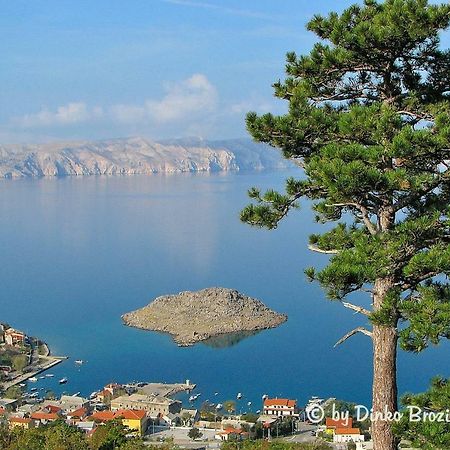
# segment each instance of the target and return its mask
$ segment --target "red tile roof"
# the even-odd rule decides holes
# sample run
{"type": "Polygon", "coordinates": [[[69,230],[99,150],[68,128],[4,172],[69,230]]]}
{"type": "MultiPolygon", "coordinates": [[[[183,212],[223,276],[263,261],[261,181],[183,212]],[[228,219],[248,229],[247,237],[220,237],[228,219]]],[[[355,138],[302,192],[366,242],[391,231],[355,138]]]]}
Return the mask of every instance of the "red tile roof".
{"type": "Polygon", "coordinates": [[[51,413],[56,413],[62,410],[61,408],[55,405],[48,404],[45,408],[42,409],[45,411],[47,411],[51,413]]]}
{"type": "Polygon", "coordinates": [[[337,420],[330,418],[326,418],[326,427],[329,428],[341,428],[351,429],[353,424],[353,420],[351,417],[347,419],[337,419],[337,420]]]}
{"type": "Polygon", "coordinates": [[[118,410],[114,413],[116,418],[121,418],[125,419],[130,420],[130,419],[139,420],[143,419],[146,415],[146,411],[142,410],[133,410],[121,409],[123,410],[118,410]]]}
{"type": "Polygon", "coordinates": [[[56,420],[60,417],[58,414],[54,413],[48,413],[41,411],[36,411],[38,412],[34,412],[31,416],[32,419],[39,420],[56,420]]]}
{"type": "Polygon", "coordinates": [[[274,399],[265,399],[264,402],[264,407],[277,406],[281,406],[290,407],[292,408],[296,406],[296,400],[284,399],[280,399],[276,398],[274,399]]]}
{"type": "Polygon", "coordinates": [[[230,427],[225,429],[219,434],[225,435],[228,434],[243,434],[245,433],[244,430],[240,429],[235,429],[230,427]]]}
{"type": "Polygon", "coordinates": [[[87,413],[87,409],[85,408],[80,408],[72,412],[67,414],[67,416],[79,418],[85,417],[87,413]]]}
{"type": "Polygon", "coordinates": [[[115,418],[115,413],[111,411],[97,411],[92,414],[92,418],[101,421],[107,421],[111,420],[115,418]]]}
{"type": "Polygon", "coordinates": [[[9,420],[10,422],[17,423],[31,423],[32,421],[32,419],[31,418],[15,417],[10,417],[9,420]]]}
{"type": "Polygon", "coordinates": [[[360,433],[360,429],[358,428],[336,428],[335,433],[335,434],[340,435],[359,435],[360,433]]]}

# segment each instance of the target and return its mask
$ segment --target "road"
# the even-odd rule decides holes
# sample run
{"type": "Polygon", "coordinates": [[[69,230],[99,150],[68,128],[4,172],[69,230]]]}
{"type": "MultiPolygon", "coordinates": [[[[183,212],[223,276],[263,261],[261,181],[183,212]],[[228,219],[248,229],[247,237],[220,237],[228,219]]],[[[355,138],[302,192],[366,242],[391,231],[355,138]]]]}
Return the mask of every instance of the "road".
{"type": "MultiPolygon", "coordinates": [[[[179,427],[171,428],[155,427],[154,433],[151,426],[150,428],[146,440],[152,442],[161,442],[165,439],[169,438],[173,438],[175,444],[184,447],[198,447],[203,445],[208,448],[219,448],[221,443],[220,441],[213,439],[217,431],[212,429],[199,429],[203,434],[202,438],[194,442],[188,437],[189,427],[179,427]]],[[[313,425],[299,423],[297,432],[293,435],[282,437],[280,437],[280,440],[287,442],[303,443],[316,441],[316,437],[312,433],[317,427],[313,425]]],[[[275,440],[275,435],[271,437],[275,440]]]]}

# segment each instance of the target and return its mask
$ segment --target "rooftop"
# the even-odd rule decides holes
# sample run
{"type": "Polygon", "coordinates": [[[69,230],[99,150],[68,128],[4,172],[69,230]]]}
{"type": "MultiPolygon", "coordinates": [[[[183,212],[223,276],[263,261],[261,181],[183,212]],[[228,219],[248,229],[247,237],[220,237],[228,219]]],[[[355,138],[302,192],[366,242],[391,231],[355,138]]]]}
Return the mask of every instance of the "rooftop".
{"type": "Polygon", "coordinates": [[[329,428],[345,428],[347,429],[352,428],[353,420],[351,417],[347,419],[337,419],[337,420],[330,418],[326,418],[326,427],[329,428]]]}
{"type": "Polygon", "coordinates": [[[359,435],[360,433],[360,429],[358,428],[336,428],[335,433],[337,435],[359,435]]]}
{"type": "Polygon", "coordinates": [[[273,399],[265,399],[264,402],[264,407],[277,406],[283,406],[293,408],[294,406],[295,408],[297,403],[296,400],[286,399],[280,398],[277,398],[273,399]]]}

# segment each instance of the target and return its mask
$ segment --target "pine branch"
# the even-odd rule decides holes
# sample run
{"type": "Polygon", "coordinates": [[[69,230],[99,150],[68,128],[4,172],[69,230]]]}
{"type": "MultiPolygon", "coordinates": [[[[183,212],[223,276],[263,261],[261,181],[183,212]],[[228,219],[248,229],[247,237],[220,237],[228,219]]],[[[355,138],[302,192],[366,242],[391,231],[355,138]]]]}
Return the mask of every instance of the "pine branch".
{"type": "Polygon", "coordinates": [[[377,226],[370,220],[369,213],[368,209],[364,206],[358,203],[354,202],[346,202],[342,203],[327,204],[326,206],[331,207],[353,207],[357,209],[361,214],[363,221],[371,235],[376,235],[379,230],[377,226]]]}
{"type": "Polygon", "coordinates": [[[343,343],[348,339],[358,333],[361,333],[367,336],[372,337],[372,332],[363,327],[357,327],[349,332],[340,339],[338,340],[334,346],[334,348],[335,348],[343,343]]]}

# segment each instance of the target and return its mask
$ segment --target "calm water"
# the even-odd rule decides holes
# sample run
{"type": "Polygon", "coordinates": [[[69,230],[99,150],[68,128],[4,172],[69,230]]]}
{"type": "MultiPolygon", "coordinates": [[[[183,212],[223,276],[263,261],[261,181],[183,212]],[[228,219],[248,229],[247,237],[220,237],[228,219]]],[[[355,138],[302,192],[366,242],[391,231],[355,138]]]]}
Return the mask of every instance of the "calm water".
{"type": "MultiPolygon", "coordinates": [[[[326,300],[319,287],[306,281],[302,272],[305,266],[325,263],[326,257],[310,253],[306,248],[307,236],[319,227],[313,221],[307,205],[289,217],[278,230],[270,232],[254,229],[238,222],[239,211],[247,203],[246,190],[253,185],[264,187],[281,186],[288,172],[164,175],[124,177],[95,177],[42,180],[4,181],[0,183],[0,318],[47,341],[55,354],[69,355],[71,359],[54,369],[55,379],[37,383],[61,392],[55,380],[67,375],[69,383],[61,389],[88,394],[111,381],[145,380],[175,382],[188,378],[197,384],[202,400],[223,401],[243,392],[242,408],[250,399],[259,409],[261,394],[295,397],[302,403],[311,395],[330,396],[369,403],[371,378],[370,341],[364,336],[357,336],[335,350],[332,345],[349,329],[360,324],[360,317],[326,300]],[[156,296],[211,286],[231,287],[261,299],[272,308],[289,315],[288,322],[276,329],[228,342],[217,341],[188,348],[178,348],[169,336],[127,328],[121,324],[120,315],[144,305],[156,296]],[[79,358],[89,361],[78,369],[72,360],[79,358]]],[[[400,390],[423,390],[434,374],[449,375],[449,345],[444,345],[418,356],[402,355],[400,359],[400,390]]]]}

